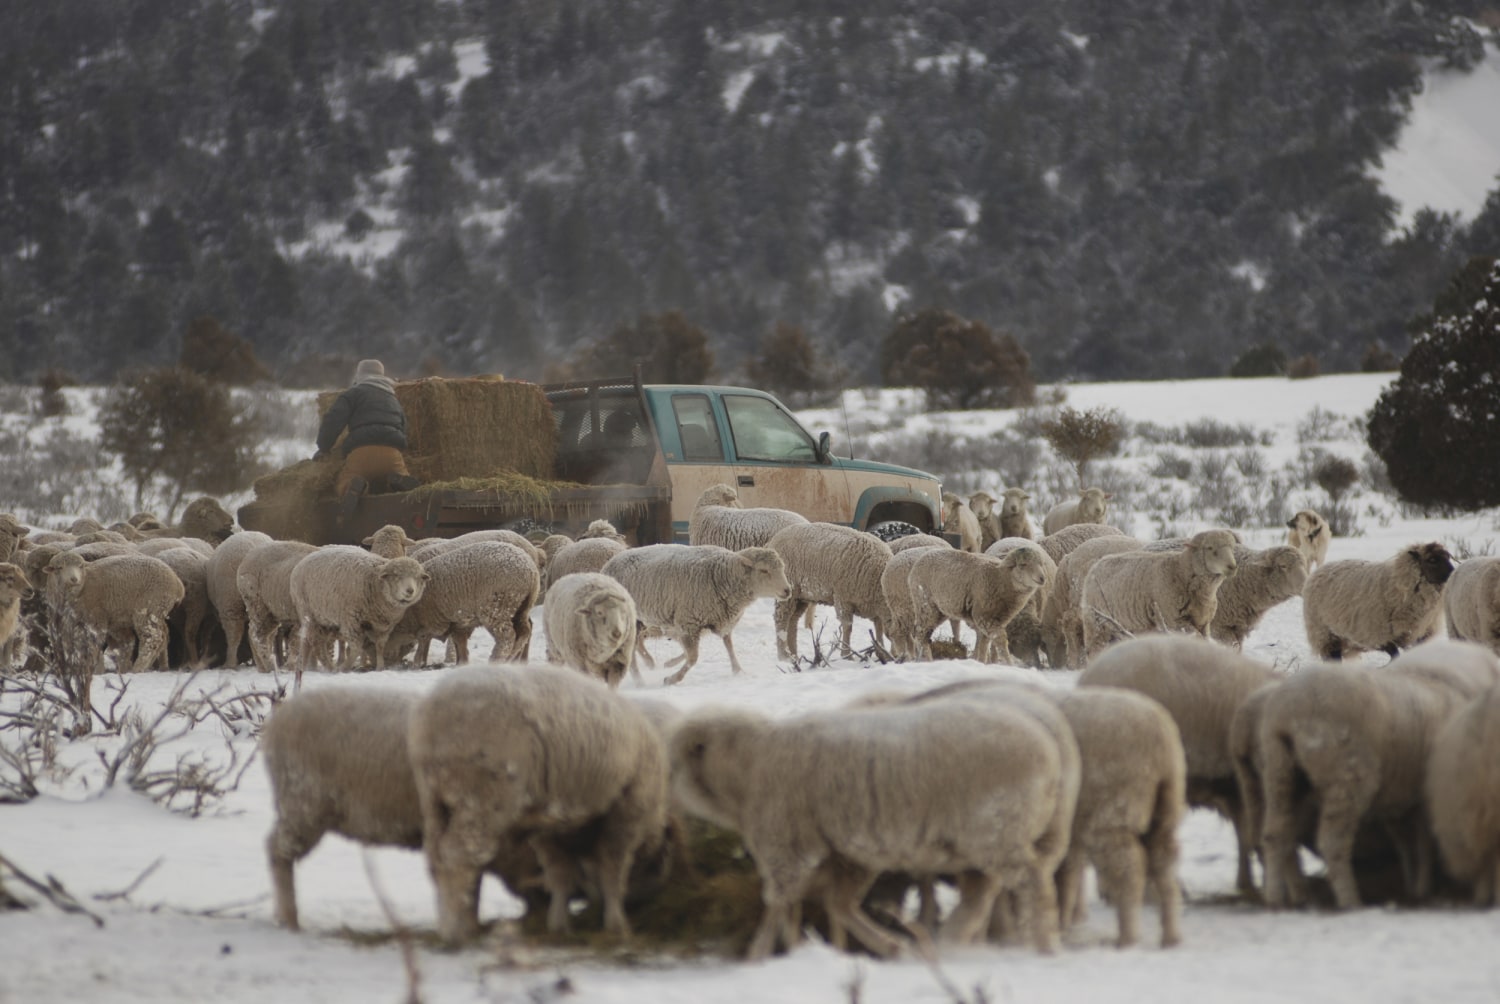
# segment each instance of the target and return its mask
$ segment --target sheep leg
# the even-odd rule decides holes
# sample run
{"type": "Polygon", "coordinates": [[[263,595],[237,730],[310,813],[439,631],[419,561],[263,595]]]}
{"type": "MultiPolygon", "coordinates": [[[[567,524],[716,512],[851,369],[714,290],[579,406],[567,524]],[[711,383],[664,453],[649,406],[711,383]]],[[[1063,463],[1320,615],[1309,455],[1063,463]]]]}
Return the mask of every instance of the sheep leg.
{"type": "MultiPolygon", "coordinates": [[[[469,641],[473,628],[468,629],[454,629],[450,634],[450,639],[454,645],[457,664],[462,665],[469,663],[469,641]]],[[[501,628],[498,636],[491,632],[495,638],[495,642],[491,655],[491,661],[498,661],[498,654],[503,650],[508,653],[513,644],[514,640],[505,629],[501,628]]]]}
{"type": "Polygon", "coordinates": [[[918,882],[919,905],[918,916],[918,922],[930,933],[936,931],[940,921],[939,908],[935,887],[935,880],[930,876],[924,876],[918,882]]]}
{"type": "Polygon", "coordinates": [[[478,910],[479,888],[483,867],[495,857],[494,841],[486,837],[479,822],[455,811],[454,807],[440,802],[435,794],[424,792],[422,796],[424,847],[435,889],[440,936],[449,944],[458,945],[472,940],[479,933],[478,910]]]}
{"type": "Polygon", "coordinates": [[[876,874],[845,859],[823,869],[825,886],[823,900],[828,917],[831,943],[840,951],[845,951],[847,946],[847,934],[851,934],[870,951],[881,957],[895,956],[902,946],[901,940],[875,924],[862,908],[861,903],[876,878],[876,874]]]}
{"type": "Polygon", "coordinates": [[[168,668],[165,664],[167,634],[165,622],[159,618],[143,613],[139,613],[132,619],[139,647],[132,669],[135,672],[150,669],[160,660],[162,669],[168,668]]]}
{"type": "Polygon", "coordinates": [[[730,660],[733,674],[739,674],[742,672],[742,667],[738,661],[734,650],[732,638],[732,631],[726,631],[720,636],[730,660]]]}
{"type": "Polygon", "coordinates": [[[778,649],[777,655],[778,659],[795,659],[797,655],[797,620],[802,614],[810,609],[811,605],[795,598],[788,600],[775,602],[773,618],[775,623],[778,649]]]}
{"type": "Polygon", "coordinates": [[[989,940],[998,943],[1008,942],[1014,937],[1019,929],[1016,914],[1016,893],[1012,890],[1003,888],[996,898],[989,917],[987,935],[989,940]]]}
{"type": "Polygon", "coordinates": [[[1058,890],[1060,928],[1065,931],[1086,919],[1087,909],[1083,892],[1083,881],[1088,861],[1081,848],[1075,847],[1070,849],[1059,868],[1056,878],[1058,890]]]}
{"type": "Polygon", "coordinates": [[[979,938],[994,908],[996,900],[1001,888],[999,877],[989,871],[965,870],[958,875],[957,882],[960,894],[960,901],[940,926],[938,936],[941,941],[960,944],[971,943],[979,938]]]}
{"type": "Polygon", "coordinates": [[[1266,905],[1274,909],[1303,905],[1307,896],[1298,858],[1299,841],[1294,798],[1297,767],[1287,737],[1264,732],[1260,740],[1264,813],[1261,837],[1264,870],[1263,893],[1266,905]]]}
{"type": "Polygon", "coordinates": [[[321,838],[321,832],[309,838],[295,832],[279,819],[267,838],[266,847],[272,879],[276,923],[292,931],[300,930],[294,879],[295,864],[312,851],[321,838]]]}
{"type": "Polygon", "coordinates": [[[1357,909],[1361,904],[1352,861],[1354,840],[1360,822],[1373,799],[1378,782],[1358,771],[1352,776],[1338,778],[1335,784],[1319,785],[1322,797],[1316,841],[1318,852],[1324,860],[1329,881],[1333,889],[1337,908],[1342,910],[1357,909]]]}
{"type": "Polygon", "coordinates": [[[1147,874],[1147,858],[1146,849],[1135,834],[1120,829],[1103,833],[1095,833],[1090,841],[1089,854],[1101,876],[1101,880],[1112,892],[1117,915],[1118,933],[1116,945],[1121,948],[1130,947],[1138,942],[1141,909],[1147,874]]]}
{"type": "Polygon", "coordinates": [[[1248,759],[1238,759],[1234,765],[1237,782],[1242,800],[1238,810],[1231,817],[1237,836],[1237,869],[1236,888],[1242,894],[1253,895],[1255,891],[1251,858],[1260,848],[1260,832],[1265,814],[1264,796],[1260,777],[1253,762],[1248,759]]]}
{"type": "Polygon", "coordinates": [[[576,873],[572,856],[562,849],[551,834],[539,834],[531,837],[530,844],[542,868],[544,886],[549,894],[549,903],[547,915],[547,930],[552,933],[566,933],[569,929],[569,902],[575,886],[576,873]]]}
{"type": "Polygon", "coordinates": [[[636,638],[635,651],[638,658],[646,664],[647,668],[656,669],[656,664],[649,652],[646,645],[646,630],[638,626],[638,630],[636,638]]]}
{"type": "Polygon", "coordinates": [[[246,636],[246,618],[239,616],[235,611],[227,618],[221,618],[221,625],[224,631],[226,639],[226,645],[225,668],[233,668],[242,664],[239,655],[241,644],[246,636]]]}
{"type": "Polygon", "coordinates": [[[700,631],[691,628],[679,634],[676,640],[681,644],[683,651],[681,657],[681,668],[674,674],[664,680],[664,685],[672,685],[680,682],[697,661],[699,645],[700,631]]]}
{"type": "Polygon", "coordinates": [[[1050,870],[1043,868],[1040,862],[1033,861],[1023,870],[1019,898],[1021,924],[1031,931],[1034,947],[1041,954],[1053,954],[1060,948],[1058,925],[1058,907],[1055,881],[1050,870]]]}
{"type": "MultiPolygon", "coordinates": [[[[1182,895],[1177,869],[1180,852],[1175,821],[1167,822],[1158,816],[1144,839],[1148,879],[1155,893],[1161,924],[1161,948],[1173,947],[1181,942],[1182,895]]],[[[1166,796],[1165,790],[1158,790],[1158,803],[1166,796]]]]}

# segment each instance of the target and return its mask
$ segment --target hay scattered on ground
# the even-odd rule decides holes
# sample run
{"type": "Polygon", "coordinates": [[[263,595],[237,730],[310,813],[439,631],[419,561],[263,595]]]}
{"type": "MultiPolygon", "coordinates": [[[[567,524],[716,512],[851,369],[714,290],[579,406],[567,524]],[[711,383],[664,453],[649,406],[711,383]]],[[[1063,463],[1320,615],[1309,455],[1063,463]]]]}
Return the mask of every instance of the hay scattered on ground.
{"type": "Polygon", "coordinates": [[[259,529],[277,539],[314,541],[321,537],[322,527],[318,507],[321,500],[332,496],[338,472],[342,465],[342,458],[328,457],[321,460],[306,459],[261,477],[254,482],[259,529]]]}

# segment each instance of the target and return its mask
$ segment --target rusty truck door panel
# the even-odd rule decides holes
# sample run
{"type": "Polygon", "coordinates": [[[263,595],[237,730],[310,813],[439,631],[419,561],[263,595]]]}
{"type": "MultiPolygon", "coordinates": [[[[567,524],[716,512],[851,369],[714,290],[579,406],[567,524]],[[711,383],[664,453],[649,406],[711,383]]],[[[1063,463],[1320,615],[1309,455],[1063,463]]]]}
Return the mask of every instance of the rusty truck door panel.
{"type": "Polygon", "coordinates": [[[830,465],[805,465],[741,464],[734,468],[737,480],[747,479],[752,483],[736,485],[741,504],[746,507],[770,507],[788,509],[804,516],[810,520],[848,524],[853,523],[855,501],[847,490],[845,472],[830,465]]]}

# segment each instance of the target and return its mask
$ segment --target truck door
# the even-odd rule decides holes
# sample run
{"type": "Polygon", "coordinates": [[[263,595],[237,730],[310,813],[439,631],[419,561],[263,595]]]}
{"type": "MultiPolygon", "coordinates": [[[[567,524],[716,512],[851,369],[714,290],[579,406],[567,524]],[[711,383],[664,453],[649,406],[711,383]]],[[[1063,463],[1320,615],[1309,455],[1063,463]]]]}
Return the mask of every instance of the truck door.
{"type": "Polygon", "coordinates": [[[850,496],[844,471],[836,465],[819,463],[815,441],[788,411],[768,396],[725,392],[721,399],[728,422],[733,458],[733,478],[727,482],[735,486],[742,506],[783,508],[797,512],[811,520],[852,525],[854,518],[854,501],[850,496]]]}
{"type": "MultiPolygon", "coordinates": [[[[671,396],[671,415],[658,423],[664,453],[670,465],[672,489],[672,515],[674,534],[678,540],[686,542],[691,515],[702,492],[715,484],[735,484],[735,470],[729,463],[720,421],[710,396],[705,393],[676,393],[671,396]]],[[[660,415],[660,408],[653,409],[660,415]]]]}

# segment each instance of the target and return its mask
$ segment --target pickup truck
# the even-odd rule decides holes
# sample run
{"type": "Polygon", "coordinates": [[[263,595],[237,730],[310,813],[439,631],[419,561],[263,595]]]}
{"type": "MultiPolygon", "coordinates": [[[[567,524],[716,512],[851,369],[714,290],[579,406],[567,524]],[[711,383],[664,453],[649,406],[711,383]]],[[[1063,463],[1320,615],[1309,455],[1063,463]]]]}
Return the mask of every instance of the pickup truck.
{"type": "MultiPolygon", "coordinates": [[[[558,433],[554,477],[559,483],[544,500],[492,491],[428,490],[364,496],[351,516],[340,518],[333,500],[320,507],[321,532],[313,543],[357,543],[384,524],[401,525],[411,537],[452,537],[474,529],[539,526],[575,535],[595,519],[609,519],[634,544],[687,542],[690,516],[703,489],[722,482],[735,486],[742,506],[787,508],[811,519],[866,529],[886,521],[903,521],[932,532],[941,526],[941,485],[934,475],[898,466],[834,456],[827,431],[811,436],[784,405],[769,393],[744,387],[642,384],[637,377],[545,386],[558,433]]],[[[240,509],[241,526],[256,529],[256,505],[240,509]]]]}

